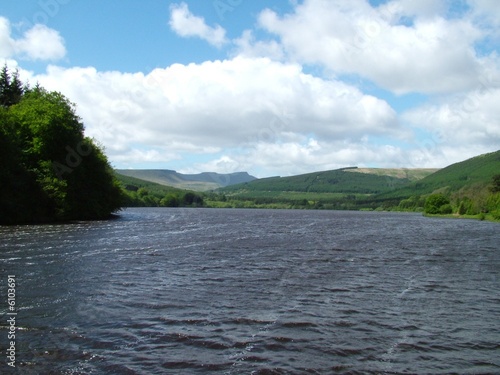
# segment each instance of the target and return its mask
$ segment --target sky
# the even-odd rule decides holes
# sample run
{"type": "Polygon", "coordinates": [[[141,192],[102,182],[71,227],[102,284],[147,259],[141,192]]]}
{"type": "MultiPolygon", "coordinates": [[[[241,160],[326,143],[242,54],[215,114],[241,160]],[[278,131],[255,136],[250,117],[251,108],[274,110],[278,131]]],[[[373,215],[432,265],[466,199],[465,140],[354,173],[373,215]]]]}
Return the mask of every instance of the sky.
{"type": "Polygon", "coordinates": [[[12,70],[18,69],[22,79],[62,93],[74,103],[88,135],[102,145],[113,167],[123,169],[172,169],[184,173],[212,172],[227,173],[246,171],[257,177],[284,176],[353,166],[387,168],[440,168],[480,154],[500,150],[500,3],[496,0],[188,0],[181,1],[139,0],[104,1],[100,0],[21,0],[3,1],[0,7],[0,60],[12,70]]]}

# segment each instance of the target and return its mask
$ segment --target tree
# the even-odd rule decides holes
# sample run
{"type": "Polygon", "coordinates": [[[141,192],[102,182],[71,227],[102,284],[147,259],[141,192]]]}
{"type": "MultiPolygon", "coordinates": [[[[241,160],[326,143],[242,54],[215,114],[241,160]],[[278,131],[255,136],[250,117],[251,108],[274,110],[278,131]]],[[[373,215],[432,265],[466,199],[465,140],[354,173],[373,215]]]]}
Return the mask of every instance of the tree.
{"type": "Polygon", "coordinates": [[[16,75],[12,81],[5,66],[0,75],[0,98],[4,100],[0,109],[0,175],[1,179],[0,223],[36,222],[60,220],[80,220],[105,218],[121,207],[123,200],[122,190],[116,180],[103,150],[91,139],[84,136],[84,126],[75,112],[74,105],[60,93],[49,92],[37,85],[34,89],[23,91],[17,104],[7,105],[5,87],[23,87],[16,75]]]}
{"type": "Polygon", "coordinates": [[[5,107],[9,107],[15,104],[19,103],[25,91],[25,87],[19,78],[19,73],[17,69],[13,74],[12,78],[8,70],[7,65],[5,65],[0,72],[0,105],[5,107]]]}
{"type": "Polygon", "coordinates": [[[426,200],[424,208],[424,212],[428,214],[437,214],[441,213],[441,208],[446,205],[450,205],[450,201],[442,194],[434,194],[429,196],[426,200]]]}
{"type": "Polygon", "coordinates": [[[492,184],[491,190],[493,193],[497,193],[500,192],[500,174],[497,175],[493,176],[492,181],[493,186],[492,184]]]}
{"type": "Polygon", "coordinates": [[[197,194],[196,194],[192,192],[188,192],[184,194],[183,200],[183,204],[187,206],[192,206],[190,205],[197,206],[202,206],[203,204],[203,198],[197,194]]]}
{"type": "Polygon", "coordinates": [[[160,205],[164,207],[178,207],[179,205],[179,200],[177,196],[173,194],[168,194],[160,201],[160,205]]]}

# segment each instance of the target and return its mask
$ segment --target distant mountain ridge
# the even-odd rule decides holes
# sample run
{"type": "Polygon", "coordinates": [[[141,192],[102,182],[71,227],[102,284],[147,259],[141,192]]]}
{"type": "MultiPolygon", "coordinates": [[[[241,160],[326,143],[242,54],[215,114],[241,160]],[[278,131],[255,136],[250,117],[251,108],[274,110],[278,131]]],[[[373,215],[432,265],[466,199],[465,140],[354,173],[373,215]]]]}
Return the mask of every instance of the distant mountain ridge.
{"type": "Polygon", "coordinates": [[[246,172],[238,172],[226,174],[221,174],[213,172],[205,172],[197,174],[183,174],[173,170],[147,169],[117,169],[116,173],[123,175],[140,179],[146,181],[157,183],[162,185],[191,190],[200,191],[206,191],[237,184],[249,182],[256,180],[256,177],[250,175],[246,172]]]}

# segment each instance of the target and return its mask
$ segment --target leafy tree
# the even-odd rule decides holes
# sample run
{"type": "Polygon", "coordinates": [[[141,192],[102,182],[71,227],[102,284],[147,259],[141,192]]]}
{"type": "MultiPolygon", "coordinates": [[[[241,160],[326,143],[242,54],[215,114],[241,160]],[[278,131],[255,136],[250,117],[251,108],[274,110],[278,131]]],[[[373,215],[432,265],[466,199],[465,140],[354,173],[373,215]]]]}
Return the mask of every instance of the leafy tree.
{"type": "Polygon", "coordinates": [[[104,218],[121,207],[123,200],[122,191],[102,150],[94,141],[84,136],[84,126],[74,110],[74,105],[60,93],[47,91],[37,85],[34,89],[12,90],[9,94],[7,87],[23,87],[16,74],[11,79],[5,66],[0,73],[0,98],[3,104],[0,108],[0,193],[0,223],[36,222],[43,221],[104,218]],[[13,92],[21,95],[20,100],[14,104],[13,92]]]}
{"type": "Polygon", "coordinates": [[[203,198],[199,195],[192,192],[188,192],[184,194],[183,201],[184,205],[189,206],[193,205],[194,206],[202,206],[203,204],[203,198]]]}
{"type": "Polygon", "coordinates": [[[494,193],[496,193],[500,192],[500,174],[496,174],[498,175],[493,176],[492,181],[493,186],[492,184],[491,191],[494,193]]]}
{"type": "Polygon", "coordinates": [[[464,201],[461,201],[458,208],[458,214],[461,215],[465,215],[467,211],[467,209],[466,205],[464,201]]]}
{"type": "Polygon", "coordinates": [[[442,194],[434,194],[429,196],[426,200],[424,208],[424,212],[428,214],[437,214],[441,213],[441,208],[446,205],[450,205],[450,201],[442,194]]]}
{"type": "Polygon", "coordinates": [[[173,194],[168,194],[170,195],[167,195],[160,201],[160,205],[164,207],[178,207],[180,203],[179,200],[177,196],[173,194]]]}
{"type": "Polygon", "coordinates": [[[439,210],[439,213],[444,214],[451,214],[453,213],[453,209],[451,205],[452,204],[445,204],[441,206],[439,210]]]}

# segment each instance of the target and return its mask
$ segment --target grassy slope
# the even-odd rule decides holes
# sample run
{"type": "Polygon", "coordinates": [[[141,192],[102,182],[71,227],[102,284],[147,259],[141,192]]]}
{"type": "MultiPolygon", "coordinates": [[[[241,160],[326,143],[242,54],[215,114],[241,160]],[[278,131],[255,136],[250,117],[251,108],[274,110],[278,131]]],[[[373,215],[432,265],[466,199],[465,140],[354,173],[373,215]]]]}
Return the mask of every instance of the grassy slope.
{"type": "Polygon", "coordinates": [[[493,176],[500,173],[500,150],[495,152],[481,155],[458,163],[453,164],[430,175],[419,181],[413,183],[409,186],[379,195],[378,198],[406,198],[411,196],[424,195],[430,194],[434,192],[444,192],[448,194],[468,189],[473,186],[485,189],[491,181],[493,176]]]}
{"type": "Polygon", "coordinates": [[[409,180],[405,178],[402,179],[389,176],[380,176],[372,174],[362,173],[352,173],[348,172],[344,169],[330,171],[318,172],[289,177],[275,177],[256,180],[248,183],[235,185],[220,189],[220,191],[234,195],[252,192],[297,192],[320,193],[336,193],[359,194],[375,194],[389,191],[396,187],[400,187],[410,184],[409,180]]]}
{"type": "Polygon", "coordinates": [[[350,172],[363,173],[372,174],[380,176],[388,176],[403,179],[407,179],[410,181],[417,181],[422,179],[438,171],[440,169],[432,168],[373,168],[358,168],[356,169],[348,169],[345,171],[350,172]]]}

